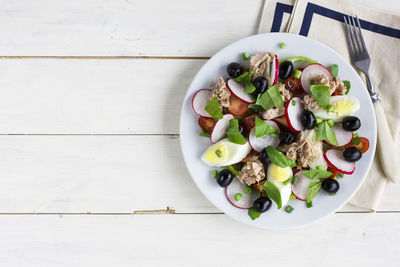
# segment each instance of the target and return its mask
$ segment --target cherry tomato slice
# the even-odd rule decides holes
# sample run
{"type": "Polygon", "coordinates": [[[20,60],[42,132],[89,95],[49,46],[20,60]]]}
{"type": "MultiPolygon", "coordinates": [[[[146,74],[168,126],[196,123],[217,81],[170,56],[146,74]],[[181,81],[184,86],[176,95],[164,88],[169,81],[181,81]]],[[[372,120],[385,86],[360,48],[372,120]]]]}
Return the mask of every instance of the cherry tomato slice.
{"type": "Polygon", "coordinates": [[[361,153],[365,153],[369,148],[369,140],[367,138],[363,137],[358,137],[354,139],[359,139],[360,141],[358,145],[351,143],[345,146],[346,149],[352,147],[354,147],[358,149],[361,153]]]}
{"type": "Polygon", "coordinates": [[[338,175],[338,171],[329,166],[327,170],[333,174],[329,177],[327,178],[333,178],[337,176],[338,175]]]}
{"type": "Polygon", "coordinates": [[[199,125],[204,132],[211,134],[212,131],[215,123],[214,124],[214,120],[211,118],[204,117],[200,116],[198,122],[199,125]]]}
{"type": "Polygon", "coordinates": [[[260,191],[260,186],[264,184],[266,180],[262,180],[264,181],[261,181],[252,185],[254,189],[255,188],[257,191],[264,192],[264,190],[262,191],[260,191]]]}
{"type": "Polygon", "coordinates": [[[255,118],[256,116],[260,118],[261,118],[261,116],[257,114],[253,114],[253,115],[248,116],[242,119],[242,122],[241,122],[244,128],[244,131],[248,133],[252,130],[251,129],[255,126],[255,118]]]}
{"type": "Polygon", "coordinates": [[[247,104],[235,97],[231,95],[230,100],[230,105],[228,108],[229,111],[232,115],[237,116],[241,116],[245,115],[248,111],[248,104],[247,104]]]}

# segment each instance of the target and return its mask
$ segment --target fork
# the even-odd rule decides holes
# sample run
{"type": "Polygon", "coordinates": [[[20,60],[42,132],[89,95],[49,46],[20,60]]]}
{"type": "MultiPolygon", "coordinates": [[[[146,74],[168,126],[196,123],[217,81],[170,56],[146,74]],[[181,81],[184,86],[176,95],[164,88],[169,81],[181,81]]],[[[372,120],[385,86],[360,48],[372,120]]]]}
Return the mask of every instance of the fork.
{"type": "Polygon", "coordinates": [[[387,179],[393,182],[397,180],[400,175],[399,163],[396,158],[396,153],[393,138],[382,106],[379,98],[379,94],[376,93],[373,83],[369,74],[369,69],[371,61],[362,33],[359,19],[351,16],[344,16],[344,20],[347,34],[347,41],[350,52],[350,55],[352,63],[355,67],[365,74],[367,87],[374,106],[376,117],[377,126],[378,148],[382,166],[387,179]]]}

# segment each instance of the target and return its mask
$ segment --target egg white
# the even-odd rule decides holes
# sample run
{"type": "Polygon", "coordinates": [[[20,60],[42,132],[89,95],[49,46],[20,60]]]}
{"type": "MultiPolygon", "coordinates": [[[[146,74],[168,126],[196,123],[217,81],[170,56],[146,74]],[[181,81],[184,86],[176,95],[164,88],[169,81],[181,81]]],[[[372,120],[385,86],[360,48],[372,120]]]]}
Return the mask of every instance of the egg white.
{"type": "Polygon", "coordinates": [[[226,138],[219,141],[208,148],[203,154],[201,158],[203,162],[207,164],[209,166],[226,166],[238,163],[239,162],[248,155],[251,150],[251,148],[247,141],[244,145],[242,145],[233,143],[229,141],[226,138]],[[215,147],[219,147],[221,145],[225,146],[228,153],[226,159],[222,161],[218,162],[214,162],[207,160],[207,154],[210,153],[215,153],[211,151],[213,151],[215,147]]]}
{"type": "Polygon", "coordinates": [[[329,119],[333,119],[336,122],[341,122],[344,117],[352,115],[354,113],[359,110],[360,106],[359,100],[355,97],[349,96],[343,95],[345,96],[331,96],[330,99],[330,104],[334,107],[339,103],[345,101],[351,102],[351,106],[350,110],[345,111],[339,110],[335,110],[335,108],[332,112],[328,112],[326,109],[320,108],[312,110],[311,110],[314,114],[315,116],[325,120],[329,119]]]}
{"type": "Polygon", "coordinates": [[[268,167],[267,174],[267,180],[274,184],[279,190],[281,197],[282,202],[282,206],[287,204],[290,198],[292,192],[291,187],[291,183],[286,184],[286,185],[281,182],[276,180],[286,180],[292,177],[293,175],[292,169],[290,167],[284,168],[280,168],[282,169],[281,172],[284,176],[285,177],[272,177],[275,175],[271,172],[273,168],[279,168],[281,167],[279,167],[272,163],[270,163],[268,167]]]}

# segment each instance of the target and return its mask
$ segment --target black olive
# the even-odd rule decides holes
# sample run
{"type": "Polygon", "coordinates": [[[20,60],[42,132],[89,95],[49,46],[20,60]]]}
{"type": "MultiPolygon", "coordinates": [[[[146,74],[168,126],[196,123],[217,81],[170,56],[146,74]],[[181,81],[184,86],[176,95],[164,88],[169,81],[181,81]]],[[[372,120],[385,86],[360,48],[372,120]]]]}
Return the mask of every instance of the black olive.
{"type": "Polygon", "coordinates": [[[279,65],[279,76],[281,79],[285,79],[289,77],[292,73],[294,69],[293,64],[291,61],[284,61],[280,64],[279,65]]]}
{"type": "Polygon", "coordinates": [[[241,75],[242,68],[241,67],[239,63],[233,62],[227,65],[227,72],[230,77],[235,78],[241,75]]]}
{"type": "Polygon", "coordinates": [[[254,80],[253,85],[254,85],[256,89],[253,93],[253,94],[256,98],[258,94],[262,94],[263,93],[267,90],[268,86],[268,82],[267,79],[261,76],[259,77],[258,77],[254,80]]]}
{"type": "Polygon", "coordinates": [[[221,171],[220,171],[217,176],[216,179],[217,183],[222,187],[227,187],[232,181],[234,177],[234,176],[229,170],[225,169],[221,171]]]}
{"type": "Polygon", "coordinates": [[[288,131],[281,131],[279,135],[280,142],[284,143],[285,144],[289,144],[293,143],[294,139],[294,136],[292,132],[288,131]]]}
{"type": "Polygon", "coordinates": [[[335,193],[339,190],[340,186],[338,182],[334,179],[332,179],[328,178],[330,179],[326,179],[322,182],[322,186],[323,190],[327,192],[328,193],[335,193]]]}
{"type": "Polygon", "coordinates": [[[354,116],[347,116],[349,117],[345,117],[342,121],[342,128],[347,131],[354,131],[358,130],[361,126],[361,124],[360,119],[354,116]]]}
{"type": "Polygon", "coordinates": [[[260,213],[267,212],[265,211],[269,210],[272,204],[272,201],[267,197],[261,197],[254,201],[253,206],[254,210],[260,213]]]}
{"type": "Polygon", "coordinates": [[[350,147],[343,152],[343,156],[346,161],[353,162],[357,161],[362,158],[362,153],[355,147],[350,147]]]}
{"type": "Polygon", "coordinates": [[[259,156],[259,160],[265,165],[268,165],[270,162],[270,160],[267,154],[266,149],[264,149],[260,152],[259,156]]]}
{"type": "Polygon", "coordinates": [[[304,110],[301,115],[301,122],[305,129],[313,129],[315,127],[316,123],[316,119],[314,115],[311,111],[305,110],[304,110]]]}

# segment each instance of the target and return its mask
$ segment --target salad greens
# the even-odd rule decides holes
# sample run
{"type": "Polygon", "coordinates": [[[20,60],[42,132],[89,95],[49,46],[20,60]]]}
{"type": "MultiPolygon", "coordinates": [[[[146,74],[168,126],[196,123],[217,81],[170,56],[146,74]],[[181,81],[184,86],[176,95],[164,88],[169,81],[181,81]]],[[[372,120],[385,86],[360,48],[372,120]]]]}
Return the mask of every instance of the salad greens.
{"type": "Polygon", "coordinates": [[[255,117],[255,133],[256,137],[262,137],[266,135],[267,134],[272,134],[277,132],[277,129],[273,127],[263,120],[258,117],[255,117]]]}
{"type": "Polygon", "coordinates": [[[274,107],[284,107],[284,103],[283,101],[277,85],[275,84],[262,94],[259,94],[255,103],[256,104],[252,104],[248,105],[248,107],[253,109],[260,110],[264,111],[274,107]]]}
{"type": "Polygon", "coordinates": [[[302,172],[303,175],[311,179],[318,179],[327,178],[331,176],[332,174],[332,172],[322,169],[320,169],[316,168],[318,169],[313,169],[305,171],[302,172]]]}
{"type": "Polygon", "coordinates": [[[312,203],[312,201],[318,193],[321,188],[322,183],[320,182],[313,182],[309,184],[308,190],[306,196],[306,200],[307,204],[312,203]]]}
{"type": "Polygon", "coordinates": [[[249,60],[250,59],[250,55],[248,53],[244,52],[243,51],[242,56],[243,60],[249,60]]]}
{"type": "Polygon", "coordinates": [[[330,100],[330,87],[326,85],[312,85],[310,86],[310,90],[311,92],[313,97],[319,105],[320,106],[323,108],[327,108],[329,104],[330,100]]]}
{"type": "Polygon", "coordinates": [[[336,64],[334,64],[330,66],[329,69],[334,79],[336,79],[338,75],[338,70],[339,72],[338,67],[338,65],[336,64]]]}
{"type": "Polygon", "coordinates": [[[219,102],[217,97],[214,97],[204,108],[213,118],[214,119],[222,119],[223,117],[223,115],[220,107],[219,102]]]}
{"type": "Polygon", "coordinates": [[[314,63],[318,63],[318,61],[313,60],[309,58],[300,56],[295,56],[297,57],[285,58],[279,61],[279,65],[280,64],[285,61],[291,61],[292,63],[295,62],[300,61],[311,64],[314,63]]]}
{"type": "Polygon", "coordinates": [[[280,192],[278,188],[272,183],[268,181],[267,181],[262,185],[260,186],[260,190],[264,190],[269,198],[272,199],[277,205],[279,210],[282,206],[282,201],[280,192]]]}
{"type": "Polygon", "coordinates": [[[199,135],[205,137],[210,137],[211,135],[203,130],[202,130],[199,135]]]}
{"type": "Polygon", "coordinates": [[[254,208],[250,208],[249,210],[248,208],[248,214],[251,218],[253,220],[257,219],[257,218],[262,214],[254,210],[254,208]]]}
{"type": "Polygon", "coordinates": [[[343,83],[345,85],[346,89],[345,95],[347,95],[349,93],[351,86],[350,81],[344,80],[343,83]]]}
{"type": "Polygon", "coordinates": [[[295,160],[288,158],[280,152],[275,148],[271,146],[269,146],[265,148],[269,159],[270,159],[271,162],[278,166],[282,168],[290,167],[294,167],[297,165],[295,160]]]}
{"type": "Polygon", "coordinates": [[[323,121],[322,123],[318,125],[316,132],[316,140],[325,140],[329,142],[330,144],[334,145],[338,145],[338,143],[336,137],[328,123],[328,121],[323,121]]]}
{"type": "Polygon", "coordinates": [[[229,126],[227,132],[227,138],[230,142],[243,145],[244,144],[247,142],[246,140],[240,132],[239,129],[239,124],[238,119],[231,119],[229,122],[229,126]]]}
{"type": "Polygon", "coordinates": [[[249,94],[253,93],[256,89],[254,85],[252,84],[251,80],[252,74],[255,72],[252,70],[247,72],[246,72],[239,76],[234,79],[236,82],[245,86],[245,92],[249,94]]]}

